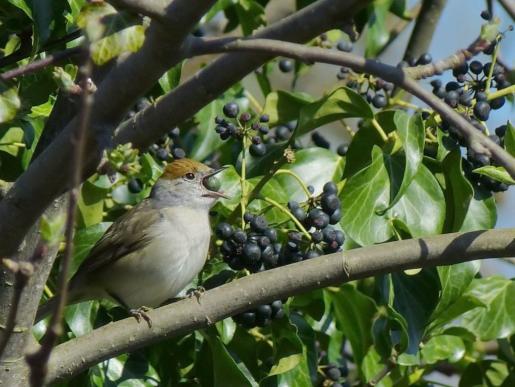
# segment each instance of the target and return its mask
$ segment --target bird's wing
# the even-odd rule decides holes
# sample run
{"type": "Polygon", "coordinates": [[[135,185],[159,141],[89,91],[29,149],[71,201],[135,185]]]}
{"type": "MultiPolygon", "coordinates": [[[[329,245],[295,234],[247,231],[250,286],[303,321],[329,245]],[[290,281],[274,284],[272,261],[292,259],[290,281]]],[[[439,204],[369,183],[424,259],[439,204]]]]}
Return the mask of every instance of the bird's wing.
{"type": "Polygon", "coordinates": [[[160,213],[158,209],[153,208],[148,200],[145,200],[127,212],[115,221],[107,230],[98,242],[97,242],[79,268],[76,275],[83,275],[97,270],[127,255],[134,251],[142,248],[148,244],[152,238],[149,234],[150,227],[160,221],[160,213]],[[137,212],[145,215],[143,216],[135,216],[137,212]]]}

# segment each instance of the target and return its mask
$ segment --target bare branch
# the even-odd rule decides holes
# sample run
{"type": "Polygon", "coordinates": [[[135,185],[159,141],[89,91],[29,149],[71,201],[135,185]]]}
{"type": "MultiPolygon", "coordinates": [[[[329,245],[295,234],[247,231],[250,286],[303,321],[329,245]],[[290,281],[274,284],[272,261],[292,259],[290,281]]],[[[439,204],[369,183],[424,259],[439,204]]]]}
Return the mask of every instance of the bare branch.
{"type": "Polygon", "coordinates": [[[514,19],[515,21],[515,1],[513,0],[499,0],[500,3],[507,13],[509,14],[513,21],[514,19]]]}
{"type": "Polygon", "coordinates": [[[31,377],[30,375],[31,386],[36,387],[42,386],[45,378],[48,359],[58,337],[60,336],[62,328],[62,316],[67,300],[67,289],[69,267],[72,255],[73,245],[73,238],[75,225],[76,213],[83,164],[86,133],[89,128],[90,119],[93,97],[89,82],[93,67],[93,64],[88,51],[85,61],[81,67],[81,88],[82,92],[80,116],[79,118],[80,122],[74,141],[72,168],[73,173],[72,180],[73,187],[70,191],[69,195],[65,233],[65,248],[61,263],[58,286],[56,307],[51,317],[48,329],[42,341],[42,344],[38,351],[27,357],[27,361],[31,368],[31,377]]]}
{"type": "Polygon", "coordinates": [[[415,25],[405,52],[404,59],[408,61],[411,59],[415,60],[423,54],[426,53],[429,48],[435,31],[442,12],[448,0],[422,0],[422,8],[416,20],[415,25]]]}
{"type": "MultiPolygon", "coordinates": [[[[441,100],[425,89],[409,76],[410,72],[405,70],[352,54],[280,41],[268,39],[252,39],[228,41],[226,38],[218,40],[205,40],[197,46],[192,42],[191,47],[192,53],[230,51],[247,51],[264,52],[279,56],[279,55],[298,59],[303,61],[328,63],[348,67],[356,71],[369,73],[380,77],[404,89],[424,102],[440,114],[442,118],[457,128],[468,141],[472,149],[479,154],[484,154],[495,159],[500,165],[504,166],[510,175],[515,178],[515,159],[502,148],[472,126],[469,122],[441,100]]],[[[156,105],[154,110],[158,110],[156,105]]]]}
{"type": "Polygon", "coordinates": [[[26,75],[31,74],[39,70],[48,66],[53,65],[59,62],[72,56],[80,54],[82,49],[81,47],[77,47],[69,49],[63,51],[52,54],[43,59],[32,62],[26,65],[0,74],[0,80],[6,81],[17,77],[26,75]]]}
{"type": "Polygon", "coordinates": [[[386,243],[328,255],[270,270],[245,277],[203,293],[199,299],[193,298],[180,301],[148,312],[153,322],[152,328],[136,322],[132,317],[106,325],[90,333],[57,346],[49,361],[48,382],[53,382],[73,376],[101,361],[123,353],[132,351],[163,339],[186,334],[270,301],[284,298],[312,290],[380,274],[415,268],[454,264],[472,260],[515,255],[515,229],[505,229],[451,234],[386,243]]]}

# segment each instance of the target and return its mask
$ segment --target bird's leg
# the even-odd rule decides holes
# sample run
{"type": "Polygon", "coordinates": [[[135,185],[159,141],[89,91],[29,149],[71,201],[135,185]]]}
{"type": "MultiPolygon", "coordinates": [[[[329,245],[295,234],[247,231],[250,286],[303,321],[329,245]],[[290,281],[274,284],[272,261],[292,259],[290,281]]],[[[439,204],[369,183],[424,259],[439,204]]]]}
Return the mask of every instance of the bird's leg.
{"type": "Polygon", "coordinates": [[[147,312],[153,309],[145,306],[142,306],[138,308],[133,308],[129,309],[129,314],[134,317],[137,321],[139,324],[141,321],[141,319],[144,319],[147,323],[150,329],[152,326],[152,321],[150,317],[147,313],[147,312]]]}
{"type": "Polygon", "coordinates": [[[122,299],[112,292],[107,293],[117,302],[126,309],[131,316],[135,317],[135,318],[139,324],[143,318],[151,329],[152,326],[152,321],[150,317],[146,312],[151,311],[149,310],[153,309],[146,306],[141,306],[138,308],[130,308],[122,299]]]}

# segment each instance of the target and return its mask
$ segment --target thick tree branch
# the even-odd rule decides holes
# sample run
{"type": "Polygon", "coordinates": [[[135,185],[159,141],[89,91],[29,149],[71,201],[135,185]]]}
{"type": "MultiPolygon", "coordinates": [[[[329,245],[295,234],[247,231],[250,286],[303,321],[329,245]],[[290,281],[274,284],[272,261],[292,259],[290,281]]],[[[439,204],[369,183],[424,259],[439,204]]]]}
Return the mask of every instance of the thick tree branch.
{"type": "MultiPolygon", "coordinates": [[[[162,74],[183,58],[181,47],[184,39],[195,26],[200,18],[216,0],[205,0],[192,8],[190,0],[175,0],[162,7],[166,11],[167,23],[152,23],[147,30],[145,41],[142,48],[137,52],[120,58],[98,87],[92,109],[91,127],[85,140],[86,152],[86,175],[94,170],[104,148],[109,145],[112,132],[125,113],[139,96],[151,88],[162,74]]],[[[73,147],[71,141],[79,125],[79,120],[73,119],[56,139],[33,163],[29,168],[16,182],[4,199],[0,203],[0,233],[2,237],[0,244],[0,256],[9,256],[13,253],[30,227],[53,200],[70,186],[71,166],[68,161],[72,158],[73,147]],[[39,192],[36,197],[32,192],[39,192]]]]}
{"type": "Polygon", "coordinates": [[[414,28],[407,46],[404,57],[405,61],[411,59],[415,60],[425,53],[426,53],[429,48],[435,31],[442,12],[446,4],[447,0],[423,0],[421,10],[416,20],[414,28]]]}
{"type": "Polygon", "coordinates": [[[514,19],[515,21],[515,1],[513,0],[499,0],[500,3],[507,13],[509,14],[513,21],[514,19]]]}
{"type": "MultiPolygon", "coordinates": [[[[441,100],[425,89],[409,76],[409,71],[405,70],[352,54],[280,41],[268,39],[253,39],[239,40],[219,39],[221,40],[205,41],[204,48],[192,46],[192,53],[230,51],[247,51],[264,52],[279,56],[284,56],[298,59],[303,61],[328,63],[348,67],[356,71],[369,73],[380,77],[404,89],[424,102],[440,114],[442,118],[457,128],[468,141],[472,149],[479,154],[484,154],[496,160],[500,165],[504,166],[510,175],[515,179],[515,159],[502,148],[485,136],[463,117],[441,100]]],[[[155,105],[156,111],[159,106],[155,105]]]]}
{"type": "Polygon", "coordinates": [[[415,268],[454,264],[472,260],[515,255],[515,229],[506,229],[448,234],[424,238],[391,242],[328,255],[248,276],[208,291],[199,298],[186,299],[148,312],[153,322],[152,328],[136,322],[132,317],[106,325],[90,333],[57,346],[49,361],[49,382],[54,382],[74,375],[101,361],[125,352],[129,352],[166,338],[186,334],[261,304],[320,288],[375,275],[415,268]]]}
{"type": "MultiPolygon", "coordinates": [[[[144,110],[131,119],[125,122],[119,127],[114,141],[118,144],[129,142],[139,148],[145,148],[150,145],[158,138],[168,131],[170,127],[176,125],[195,114],[196,112],[250,72],[254,70],[273,57],[274,53],[250,53],[243,55],[234,53],[225,55],[217,59],[187,81],[162,98],[152,106],[144,110]]],[[[351,19],[358,10],[365,7],[370,1],[348,0],[320,0],[266,28],[261,29],[252,36],[256,38],[275,39],[292,42],[305,42],[332,28],[336,28],[346,21],[351,19]]],[[[185,46],[185,50],[189,51],[189,47],[185,46]]]]}

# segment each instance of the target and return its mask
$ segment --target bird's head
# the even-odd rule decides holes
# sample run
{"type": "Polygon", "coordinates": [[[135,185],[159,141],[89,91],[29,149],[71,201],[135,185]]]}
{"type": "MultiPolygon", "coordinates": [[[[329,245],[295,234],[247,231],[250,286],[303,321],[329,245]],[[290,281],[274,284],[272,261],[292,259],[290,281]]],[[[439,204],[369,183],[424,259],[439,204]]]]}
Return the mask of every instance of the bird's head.
{"type": "Polygon", "coordinates": [[[193,207],[204,207],[209,208],[215,203],[218,198],[227,198],[224,193],[219,191],[214,176],[220,172],[225,168],[215,170],[197,161],[184,158],[173,161],[166,166],[162,175],[157,182],[152,190],[151,197],[165,201],[167,205],[185,205],[193,207]]]}

